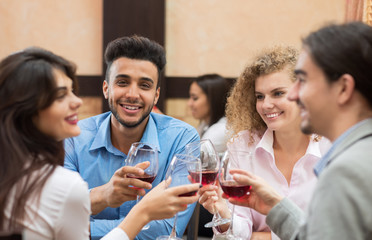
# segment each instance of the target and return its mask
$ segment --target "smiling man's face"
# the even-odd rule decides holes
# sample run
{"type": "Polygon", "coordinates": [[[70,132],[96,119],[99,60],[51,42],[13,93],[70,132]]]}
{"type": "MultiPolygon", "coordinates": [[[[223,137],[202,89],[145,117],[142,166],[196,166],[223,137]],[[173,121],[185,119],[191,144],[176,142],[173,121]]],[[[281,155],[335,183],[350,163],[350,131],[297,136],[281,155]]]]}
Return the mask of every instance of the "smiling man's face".
{"type": "Polygon", "coordinates": [[[306,49],[304,49],[300,54],[298,61],[295,68],[297,79],[287,96],[289,100],[296,101],[300,109],[301,123],[301,130],[306,134],[316,133],[327,137],[332,135],[331,133],[334,120],[338,122],[337,115],[338,108],[337,103],[336,89],[333,84],[328,82],[324,73],[320,67],[315,63],[306,49]]]}
{"type": "Polygon", "coordinates": [[[103,86],[103,90],[105,98],[108,99],[109,107],[118,122],[125,127],[130,128],[136,127],[142,124],[146,124],[153,106],[157,103],[159,97],[160,89],[156,87],[158,82],[158,71],[156,67],[152,62],[145,60],[130,59],[128,58],[122,57],[115,60],[110,67],[109,80],[104,82],[103,86]]]}

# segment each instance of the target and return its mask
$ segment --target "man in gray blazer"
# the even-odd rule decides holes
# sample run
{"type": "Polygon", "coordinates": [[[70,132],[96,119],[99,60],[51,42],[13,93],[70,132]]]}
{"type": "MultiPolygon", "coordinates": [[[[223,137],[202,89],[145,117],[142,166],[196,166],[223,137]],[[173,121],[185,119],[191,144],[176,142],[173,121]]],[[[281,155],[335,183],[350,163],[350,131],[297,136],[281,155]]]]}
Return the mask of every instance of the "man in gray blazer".
{"type": "Polygon", "coordinates": [[[338,25],[330,25],[312,33],[303,40],[303,48],[296,66],[297,81],[288,93],[288,98],[297,102],[301,112],[301,128],[304,133],[316,133],[330,139],[333,143],[331,148],[315,167],[314,171],[318,175],[319,179],[306,215],[292,202],[278,194],[260,178],[241,170],[234,170],[236,180],[242,184],[252,185],[252,192],[244,198],[238,199],[228,199],[231,203],[253,208],[263,214],[267,214],[267,223],[281,239],[308,239],[325,240],[329,239],[340,240],[372,239],[372,28],[360,22],[338,25]]]}

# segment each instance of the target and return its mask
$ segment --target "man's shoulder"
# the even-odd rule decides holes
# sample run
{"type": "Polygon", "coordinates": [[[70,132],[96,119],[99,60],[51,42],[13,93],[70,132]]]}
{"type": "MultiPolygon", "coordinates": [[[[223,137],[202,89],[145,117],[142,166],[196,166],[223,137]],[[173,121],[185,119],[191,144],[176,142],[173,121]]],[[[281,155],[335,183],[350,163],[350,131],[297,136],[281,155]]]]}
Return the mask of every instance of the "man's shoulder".
{"type": "Polygon", "coordinates": [[[196,130],[194,127],[187,123],[183,121],[167,115],[154,113],[151,113],[151,115],[158,129],[162,130],[178,128],[181,130],[181,129],[186,130],[196,130]]]}
{"type": "Polygon", "coordinates": [[[78,124],[82,131],[97,131],[98,129],[105,120],[109,117],[110,113],[111,112],[108,112],[104,113],[87,118],[79,121],[78,124]]]}

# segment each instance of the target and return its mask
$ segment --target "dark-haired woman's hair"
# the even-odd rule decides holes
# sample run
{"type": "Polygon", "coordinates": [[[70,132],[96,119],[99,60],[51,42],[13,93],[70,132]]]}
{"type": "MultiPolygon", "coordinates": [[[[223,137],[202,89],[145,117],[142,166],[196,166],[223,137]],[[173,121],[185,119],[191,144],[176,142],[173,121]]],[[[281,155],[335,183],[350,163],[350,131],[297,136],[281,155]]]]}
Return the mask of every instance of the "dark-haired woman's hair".
{"type": "Polygon", "coordinates": [[[217,74],[206,74],[196,78],[195,82],[202,90],[206,94],[208,101],[211,116],[210,117],[210,122],[207,124],[210,126],[214,124],[221,118],[225,115],[225,109],[227,96],[230,88],[230,84],[228,80],[217,74]]]}
{"type": "Polygon", "coordinates": [[[35,126],[33,119],[40,111],[50,106],[57,97],[57,88],[54,73],[55,68],[62,71],[73,81],[74,89],[76,89],[75,72],[75,66],[63,58],[43,49],[32,47],[8,56],[0,62],[0,178],[0,231],[13,230],[23,227],[18,225],[24,217],[25,202],[32,196],[39,196],[46,181],[57,166],[62,166],[64,162],[64,149],[62,141],[57,141],[51,137],[44,134],[35,126]],[[12,205],[9,224],[6,224],[5,210],[10,197],[12,205]]]}

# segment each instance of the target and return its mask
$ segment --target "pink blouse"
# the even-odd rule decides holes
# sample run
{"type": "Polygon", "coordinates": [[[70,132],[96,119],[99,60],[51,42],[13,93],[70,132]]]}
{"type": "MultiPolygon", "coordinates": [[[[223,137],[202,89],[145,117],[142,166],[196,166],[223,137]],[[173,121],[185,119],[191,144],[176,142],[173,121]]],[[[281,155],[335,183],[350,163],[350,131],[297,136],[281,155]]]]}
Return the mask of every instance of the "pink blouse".
{"type": "MultiPolygon", "coordinates": [[[[247,156],[243,161],[232,163],[233,167],[245,170],[263,178],[275,189],[282,195],[290,199],[304,210],[308,205],[314,188],[316,183],[317,179],[312,169],[316,163],[325,153],[331,145],[330,141],[323,137],[317,142],[311,139],[305,155],[300,158],[296,163],[293,169],[290,184],[288,185],[287,180],[276,166],[273,148],[273,131],[267,130],[261,139],[257,138],[253,145],[248,146],[249,138],[249,131],[241,131],[238,136],[228,145],[228,149],[233,150],[245,150],[251,153],[251,157],[247,156]]],[[[252,232],[269,232],[270,230],[265,221],[266,217],[251,209],[245,207],[235,206],[234,223],[234,232],[244,239],[250,239],[252,232]]],[[[279,239],[273,232],[272,239],[279,239]]],[[[233,206],[229,204],[230,209],[233,206]]]]}

